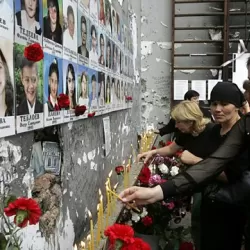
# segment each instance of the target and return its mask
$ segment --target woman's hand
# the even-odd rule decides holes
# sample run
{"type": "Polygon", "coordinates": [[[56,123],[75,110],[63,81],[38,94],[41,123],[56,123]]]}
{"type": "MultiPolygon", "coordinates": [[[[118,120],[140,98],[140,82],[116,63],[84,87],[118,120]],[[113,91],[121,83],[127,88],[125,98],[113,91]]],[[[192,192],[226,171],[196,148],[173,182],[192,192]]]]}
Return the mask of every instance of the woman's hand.
{"type": "Polygon", "coordinates": [[[131,202],[135,202],[135,205],[143,205],[155,203],[157,201],[163,200],[163,192],[161,187],[159,186],[157,186],[153,188],[149,188],[134,186],[131,187],[121,192],[119,196],[121,196],[120,197],[124,203],[131,202]]]}
{"type": "Polygon", "coordinates": [[[140,153],[137,157],[137,162],[139,162],[142,158],[146,158],[144,160],[144,163],[147,163],[150,159],[151,158],[156,154],[156,151],[154,150],[150,150],[152,151],[145,152],[141,154],[140,153]]]}
{"type": "Polygon", "coordinates": [[[184,150],[182,154],[181,155],[180,160],[181,158],[182,163],[189,165],[193,165],[201,161],[203,159],[198,157],[197,157],[191,153],[187,150],[184,150]]]}

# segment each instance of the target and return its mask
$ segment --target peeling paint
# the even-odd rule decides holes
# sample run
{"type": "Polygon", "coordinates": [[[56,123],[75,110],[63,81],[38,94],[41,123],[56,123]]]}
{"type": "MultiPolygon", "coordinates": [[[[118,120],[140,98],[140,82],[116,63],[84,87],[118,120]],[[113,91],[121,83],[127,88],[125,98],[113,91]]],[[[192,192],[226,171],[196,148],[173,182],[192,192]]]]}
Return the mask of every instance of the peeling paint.
{"type": "Polygon", "coordinates": [[[81,163],[82,163],[80,158],[79,157],[77,161],[78,165],[82,166],[81,165],[81,163]]]}
{"type": "Polygon", "coordinates": [[[141,19],[141,23],[145,22],[147,20],[146,16],[142,16],[141,19]]]}
{"type": "Polygon", "coordinates": [[[167,25],[161,21],[161,23],[164,27],[168,28],[168,25],[167,25]]]}
{"type": "Polygon", "coordinates": [[[156,62],[159,62],[157,63],[162,62],[163,62],[169,65],[171,65],[171,63],[166,60],[160,58],[156,58],[156,62]]]}
{"type": "Polygon", "coordinates": [[[143,56],[147,57],[147,56],[152,54],[153,50],[152,45],[156,43],[152,41],[141,41],[141,54],[142,58],[143,56]]]}
{"type": "Polygon", "coordinates": [[[210,39],[215,41],[220,40],[222,40],[222,31],[221,30],[209,29],[208,33],[209,32],[210,39]]]}
{"type": "Polygon", "coordinates": [[[217,76],[218,72],[218,70],[216,69],[210,69],[210,71],[213,77],[217,76]]]}
{"type": "Polygon", "coordinates": [[[88,160],[91,161],[95,158],[96,152],[95,148],[94,150],[93,150],[89,152],[88,153],[88,160]]]}
{"type": "Polygon", "coordinates": [[[91,161],[90,164],[90,169],[93,170],[97,171],[97,164],[95,162],[91,161]]]}
{"type": "Polygon", "coordinates": [[[157,42],[157,44],[161,49],[165,49],[170,50],[172,47],[172,42],[157,42]]]}
{"type": "Polygon", "coordinates": [[[181,70],[179,71],[185,74],[192,74],[197,70],[181,70]]]}
{"type": "Polygon", "coordinates": [[[73,122],[69,122],[68,125],[68,129],[71,130],[72,130],[73,124],[73,122]]]}
{"type": "Polygon", "coordinates": [[[123,4],[123,0],[118,0],[118,2],[122,7],[123,4]]]}
{"type": "Polygon", "coordinates": [[[149,69],[149,65],[147,65],[144,69],[142,66],[141,71],[142,72],[144,72],[148,70],[149,69]]]}

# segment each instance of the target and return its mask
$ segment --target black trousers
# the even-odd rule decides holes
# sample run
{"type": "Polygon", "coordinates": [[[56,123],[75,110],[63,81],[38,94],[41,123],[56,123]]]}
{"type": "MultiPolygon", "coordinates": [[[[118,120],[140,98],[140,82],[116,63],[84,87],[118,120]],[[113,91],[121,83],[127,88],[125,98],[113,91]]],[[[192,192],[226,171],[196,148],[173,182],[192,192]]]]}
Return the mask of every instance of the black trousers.
{"type": "Polygon", "coordinates": [[[242,239],[246,222],[246,210],[238,206],[232,205],[217,201],[214,201],[208,198],[203,196],[201,206],[201,250],[240,250],[242,243],[242,239]]]}

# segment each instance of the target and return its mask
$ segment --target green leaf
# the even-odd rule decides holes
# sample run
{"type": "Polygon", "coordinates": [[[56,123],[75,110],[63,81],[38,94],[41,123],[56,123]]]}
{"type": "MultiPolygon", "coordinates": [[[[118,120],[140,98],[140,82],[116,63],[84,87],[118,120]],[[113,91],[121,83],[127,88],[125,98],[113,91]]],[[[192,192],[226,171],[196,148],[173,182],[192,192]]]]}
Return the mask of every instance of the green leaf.
{"type": "Polygon", "coordinates": [[[116,250],[120,250],[121,249],[123,245],[123,241],[119,240],[116,240],[115,243],[114,249],[116,250]]]}
{"type": "Polygon", "coordinates": [[[7,207],[8,207],[9,204],[17,199],[17,197],[13,195],[9,195],[11,196],[6,197],[4,204],[5,209],[7,207]]]}
{"type": "Polygon", "coordinates": [[[1,232],[0,235],[0,249],[5,249],[7,245],[7,241],[5,237],[1,232]]]}

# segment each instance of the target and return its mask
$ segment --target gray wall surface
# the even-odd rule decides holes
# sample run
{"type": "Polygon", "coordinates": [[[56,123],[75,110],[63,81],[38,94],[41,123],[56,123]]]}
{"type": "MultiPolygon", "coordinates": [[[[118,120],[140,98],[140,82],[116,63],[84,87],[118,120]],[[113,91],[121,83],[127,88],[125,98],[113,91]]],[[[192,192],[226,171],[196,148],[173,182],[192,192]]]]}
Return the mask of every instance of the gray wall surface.
{"type": "MultiPolygon", "coordinates": [[[[62,151],[62,166],[60,180],[56,183],[60,186],[57,190],[52,184],[50,191],[57,197],[60,197],[59,214],[57,218],[52,212],[48,214],[48,218],[55,216],[56,220],[56,227],[51,229],[53,233],[49,234],[45,239],[38,226],[32,226],[20,232],[23,239],[23,249],[28,250],[72,250],[73,243],[78,243],[85,237],[89,229],[89,221],[87,217],[87,209],[92,210],[94,221],[96,218],[96,209],[98,202],[98,189],[101,188],[104,195],[105,183],[110,170],[121,164],[123,160],[127,160],[132,153],[131,143],[136,150],[137,148],[137,133],[140,129],[140,108],[141,104],[140,95],[140,70],[141,66],[140,39],[140,19],[141,3],[139,0],[133,1],[129,0],[119,1],[114,0],[112,4],[122,9],[123,15],[129,15],[132,21],[128,24],[132,30],[133,35],[135,72],[133,92],[133,104],[132,109],[128,109],[115,112],[102,116],[90,118],[72,123],[62,125],[58,127],[59,140],[62,151]],[[110,116],[112,144],[110,154],[106,157],[104,154],[104,142],[103,123],[102,118],[106,116],[110,116]]],[[[19,196],[31,196],[32,184],[33,186],[32,174],[29,170],[32,148],[35,136],[35,132],[30,132],[0,139],[0,183],[2,186],[2,175],[7,171],[13,172],[16,176],[8,186],[9,191],[19,196]]],[[[44,139],[44,131],[39,131],[38,136],[36,132],[36,141],[39,136],[44,139]]],[[[113,184],[117,182],[116,174],[114,170],[113,179],[113,184]]],[[[56,204],[51,197],[48,201],[49,204],[56,204]]],[[[51,183],[48,175],[45,183],[51,183]]]]}

